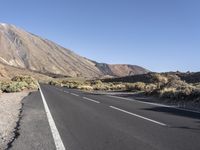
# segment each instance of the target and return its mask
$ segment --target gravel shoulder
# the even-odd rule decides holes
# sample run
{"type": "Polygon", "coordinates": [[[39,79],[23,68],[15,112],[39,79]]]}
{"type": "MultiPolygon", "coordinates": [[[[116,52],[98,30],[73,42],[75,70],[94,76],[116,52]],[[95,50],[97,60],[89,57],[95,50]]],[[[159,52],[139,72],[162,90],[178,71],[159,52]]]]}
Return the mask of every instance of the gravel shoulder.
{"type": "Polygon", "coordinates": [[[15,129],[20,116],[20,111],[22,107],[22,102],[23,98],[27,96],[30,93],[27,91],[22,91],[24,92],[14,93],[4,93],[0,95],[0,150],[6,149],[7,148],[7,144],[11,141],[15,135],[15,129]]]}

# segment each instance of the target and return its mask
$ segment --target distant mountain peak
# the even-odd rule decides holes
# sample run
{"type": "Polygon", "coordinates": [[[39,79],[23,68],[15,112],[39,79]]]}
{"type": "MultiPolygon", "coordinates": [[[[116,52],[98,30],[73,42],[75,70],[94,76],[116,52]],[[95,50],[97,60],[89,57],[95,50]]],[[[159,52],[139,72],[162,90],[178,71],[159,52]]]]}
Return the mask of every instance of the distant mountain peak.
{"type": "Polygon", "coordinates": [[[1,21],[0,25],[5,26],[9,25],[6,23],[2,23],[1,21]]]}
{"type": "Polygon", "coordinates": [[[3,27],[16,27],[14,25],[6,23],[0,23],[0,26],[3,27]]]}

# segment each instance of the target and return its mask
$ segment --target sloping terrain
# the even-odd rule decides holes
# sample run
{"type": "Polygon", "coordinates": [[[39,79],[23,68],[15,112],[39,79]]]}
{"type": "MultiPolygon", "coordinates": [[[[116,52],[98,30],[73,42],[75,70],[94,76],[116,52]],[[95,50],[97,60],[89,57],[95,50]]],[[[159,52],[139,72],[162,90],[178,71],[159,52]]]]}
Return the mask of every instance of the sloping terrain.
{"type": "Polygon", "coordinates": [[[121,76],[147,73],[147,70],[138,66],[126,65],[101,65],[100,64],[83,57],[76,54],[70,50],[62,47],[53,42],[35,35],[18,28],[13,25],[5,24],[0,24],[0,62],[8,65],[44,73],[49,73],[75,77],[101,77],[107,75],[117,76],[121,76]]]}
{"type": "Polygon", "coordinates": [[[113,65],[109,64],[101,63],[96,63],[96,65],[99,69],[104,75],[115,76],[121,77],[122,76],[127,76],[140,74],[144,74],[150,71],[147,71],[149,70],[143,68],[139,66],[134,65],[118,64],[113,65]]]}
{"type": "Polygon", "coordinates": [[[0,80],[2,78],[6,78],[8,75],[5,69],[4,65],[0,64],[0,80]]]}
{"type": "MultiPolygon", "coordinates": [[[[132,83],[137,82],[152,83],[153,79],[153,76],[159,73],[155,73],[151,72],[150,73],[144,74],[133,75],[121,77],[111,78],[104,79],[103,81],[108,82],[127,82],[132,83]]],[[[187,73],[175,72],[167,72],[165,73],[160,73],[160,75],[167,76],[177,76],[182,80],[188,83],[200,83],[200,72],[187,73]]]]}
{"type": "Polygon", "coordinates": [[[51,79],[52,78],[47,75],[43,74],[42,74],[38,72],[31,71],[23,68],[19,68],[7,65],[0,63],[0,80],[7,80],[15,76],[20,76],[18,75],[27,76],[31,76],[38,80],[46,81],[51,79]]]}

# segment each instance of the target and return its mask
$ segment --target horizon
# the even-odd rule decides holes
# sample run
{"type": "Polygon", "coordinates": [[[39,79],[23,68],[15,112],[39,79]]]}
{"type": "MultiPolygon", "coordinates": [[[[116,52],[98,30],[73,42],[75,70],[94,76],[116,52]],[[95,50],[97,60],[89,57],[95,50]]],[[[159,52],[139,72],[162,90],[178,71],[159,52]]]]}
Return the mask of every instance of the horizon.
{"type": "Polygon", "coordinates": [[[151,3],[147,1],[137,2],[121,2],[121,3],[113,1],[108,2],[104,1],[98,2],[90,1],[90,4],[79,1],[79,3],[67,1],[67,2],[61,0],[47,6],[44,0],[38,7],[37,12],[33,11],[35,6],[37,6],[37,2],[30,2],[30,4],[23,0],[21,0],[16,3],[8,0],[0,8],[0,12],[2,15],[0,18],[0,22],[14,25],[27,31],[52,41],[64,47],[69,49],[78,54],[89,59],[99,62],[114,64],[128,64],[140,66],[154,72],[163,72],[176,71],[185,72],[189,71],[194,72],[200,71],[200,63],[197,58],[200,54],[198,48],[200,48],[199,42],[200,38],[200,22],[198,19],[200,12],[198,9],[200,2],[196,1],[189,2],[176,0],[177,1],[160,2],[155,0],[151,3]],[[10,12],[6,13],[11,8],[15,13],[10,12]],[[52,8],[56,9],[55,14],[51,10],[52,8]],[[70,22],[64,21],[71,18],[70,22]],[[25,8],[19,4],[25,4],[25,8]],[[71,8],[66,4],[69,2],[71,8]],[[81,10],[80,12],[74,11],[73,10],[81,10]],[[16,5],[10,6],[11,3],[16,5]],[[118,11],[120,7],[122,11],[118,11]],[[46,16],[53,17],[52,19],[46,16]],[[67,12],[73,12],[71,14],[67,12]],[[31,21],[26,19],[31,19],[31,21]]]}

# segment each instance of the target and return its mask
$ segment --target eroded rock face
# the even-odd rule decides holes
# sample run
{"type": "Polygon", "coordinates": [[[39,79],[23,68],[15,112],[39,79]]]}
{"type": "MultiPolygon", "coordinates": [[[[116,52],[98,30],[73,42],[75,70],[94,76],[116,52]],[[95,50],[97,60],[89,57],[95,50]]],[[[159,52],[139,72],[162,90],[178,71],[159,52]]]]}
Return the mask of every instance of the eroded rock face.
{"type": "Polygon", "coordinates": [[[106,64],[104,65],[100,65],[97,63],[86,58],[80,56],[76,54],[70,50],[62,47],[48,40],[35,35],[18,28],[13,25],[5,24],[0,24],[0,62],[8,65],[37,71],[47,73],[59,74],[76,77],[76,76],[91,77],[100,77],[105,75],[120,76],[124,76],[128,75],[145,73],[148,71],[143,68],[138,66],[124,65],[110,65],[106,64]]]}

